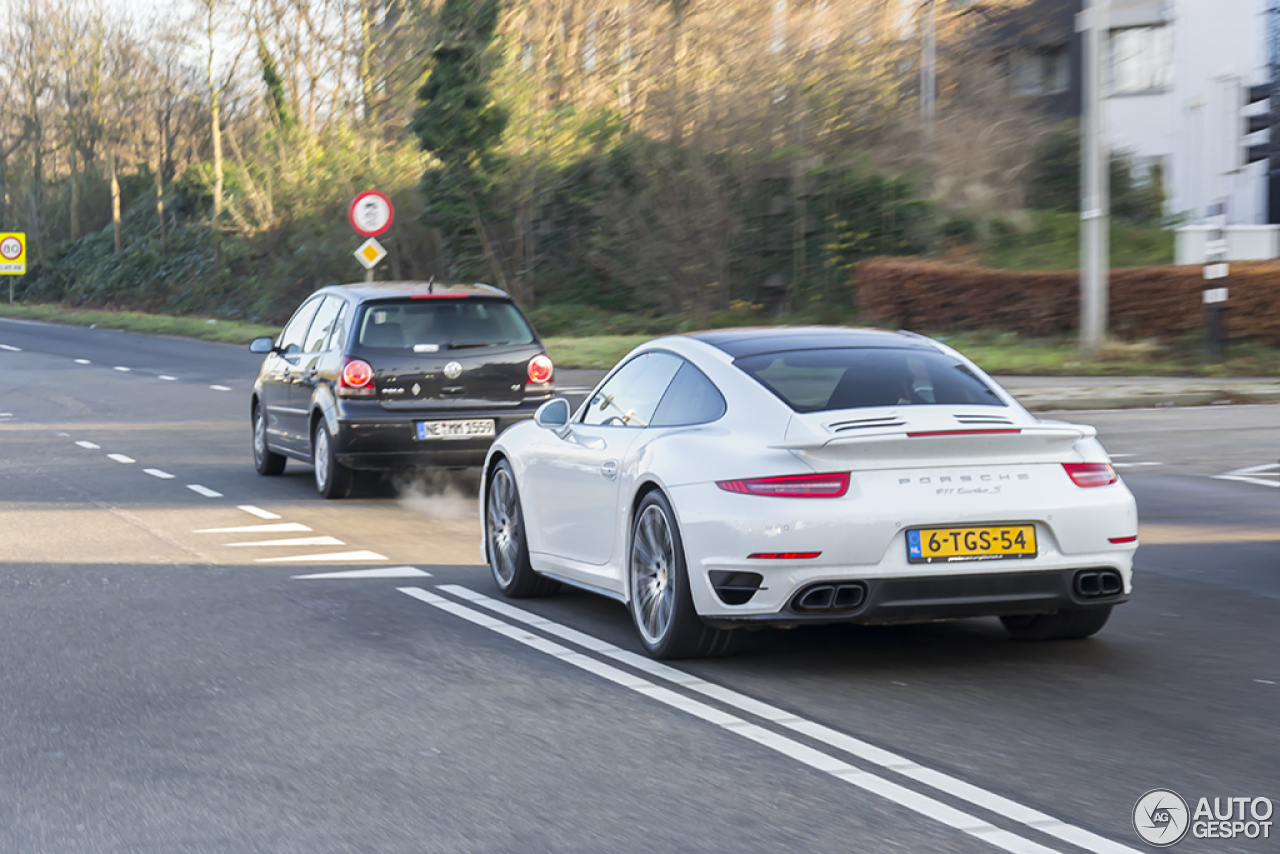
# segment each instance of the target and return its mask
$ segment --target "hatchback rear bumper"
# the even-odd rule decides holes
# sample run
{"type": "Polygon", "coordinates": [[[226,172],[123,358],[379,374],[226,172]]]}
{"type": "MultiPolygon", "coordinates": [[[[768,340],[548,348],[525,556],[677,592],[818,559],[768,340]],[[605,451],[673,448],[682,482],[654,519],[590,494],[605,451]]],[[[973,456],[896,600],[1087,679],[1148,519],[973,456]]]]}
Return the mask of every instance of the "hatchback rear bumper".
{"type": "Polygon", "coordinates": [[[481,438],[417,440],[415,427],[419,421],[436,421],[494,419],[496,436],[515,424],[533,417],[535,410],[546,400],[540,397],[515,406],[489,409],[390,411],[363,402],[345,405],[337,420],[338,428],[334,441],[335,457],[341,465],[358,470],[387,470],[423,467],[469,467],[482,465],[493,438],[481,438]]]}

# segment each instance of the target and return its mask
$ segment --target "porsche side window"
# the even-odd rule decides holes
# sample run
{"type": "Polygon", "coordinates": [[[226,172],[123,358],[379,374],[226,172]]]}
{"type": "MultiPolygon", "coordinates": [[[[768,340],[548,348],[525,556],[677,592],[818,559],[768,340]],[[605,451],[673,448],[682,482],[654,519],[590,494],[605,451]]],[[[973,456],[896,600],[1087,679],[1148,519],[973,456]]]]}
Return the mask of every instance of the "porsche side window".
{"type": "Polygon", "coordinates": [[[681,367],[670,384],[653,417],[651,426],[660,427],[687,426],[710,423],[719,419],[725,414],[727,408],[725,400],[717,388],[699,369],[686,362],[681,367]]]}
{"type": "Polygon", "coordinates": [[[683,362],[680,358],[667,353],[649,352],[640,355],[623,365],[591,399],[582,416],[582,424],[591,425],[633,427],[639,428],[649,426],[664,394],[683,362]]]}
{"type": "Polygon", "coordinates": [[[277,346],[286,355],[296,354],[302,351],[306,333],[315,314],[322,300],[318,297],[305,302],[286,325],[280,336],[277,346]]]}

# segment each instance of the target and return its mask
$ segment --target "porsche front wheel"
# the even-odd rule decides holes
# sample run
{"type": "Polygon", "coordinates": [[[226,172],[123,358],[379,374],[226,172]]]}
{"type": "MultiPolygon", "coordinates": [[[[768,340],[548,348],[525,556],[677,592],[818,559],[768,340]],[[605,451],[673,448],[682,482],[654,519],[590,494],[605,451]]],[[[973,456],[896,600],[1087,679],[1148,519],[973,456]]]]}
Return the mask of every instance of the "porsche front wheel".
{"type": "Polygon", "coordinates": [[[489,476],[484,525],[487,555],[496,584],[504,595],[513,598],[525,598],[550,594],[558,589],[558,583],[538,574],[530,564],[522,510],[513,470],[507,460],[499,460],[489,476]]]}

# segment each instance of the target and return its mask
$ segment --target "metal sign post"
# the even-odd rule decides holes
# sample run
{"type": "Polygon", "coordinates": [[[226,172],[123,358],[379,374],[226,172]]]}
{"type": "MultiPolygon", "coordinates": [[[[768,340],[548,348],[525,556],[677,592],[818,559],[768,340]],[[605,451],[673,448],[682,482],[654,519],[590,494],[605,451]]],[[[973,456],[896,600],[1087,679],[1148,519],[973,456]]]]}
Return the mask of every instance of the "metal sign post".
{"type": "Polygon", "coordinates": [[[387,254],[386,249],[376,240],[377,236],[386,232],[394,220],[394,208],[389,198],[384,193],[372,190],[360,193],[353,199],[348,212],[350,223],[355,231],[362,236],[368,238],[354,253],[357,259],[366,269],[366,281],[374,281],[374,268],[387,254]]]}
{"type": "MultiPolygon", "coordinates": [[[[26,274],[26,257],[27,249],[25,233],[16,232],[12,233],[0,233],[0,275],[16,276],[26,274]]],[[[14,303],[14,279],[9,279],[9,304],[14,303]]]]}

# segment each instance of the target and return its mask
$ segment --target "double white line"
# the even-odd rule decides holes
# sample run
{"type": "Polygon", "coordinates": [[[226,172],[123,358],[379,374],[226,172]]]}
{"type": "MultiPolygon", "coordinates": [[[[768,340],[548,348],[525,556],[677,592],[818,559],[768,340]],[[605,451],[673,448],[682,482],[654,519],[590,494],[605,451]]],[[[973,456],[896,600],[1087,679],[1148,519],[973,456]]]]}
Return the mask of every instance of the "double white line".
{"type": "MultiPolygon", "coordinates": [[[[732,690],[623,649],[563,625],[457,585],[443,585],[437,588],[472,604],[672,684],[834,748],[859,759],[1067,843],[1100,854],[1139,854],[1136,850],[870,744],[732,690]]],[[[980,818],[860,768],[823,751],[665,687],[455,601],[418,587],[401,587],[402,593],[643,695],[753,741],[825,773],[1004,850],[1018,854],[1057,854],[1056,850],[1000,828],[980,818]]]]}

